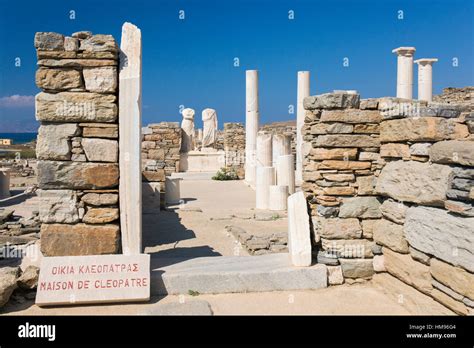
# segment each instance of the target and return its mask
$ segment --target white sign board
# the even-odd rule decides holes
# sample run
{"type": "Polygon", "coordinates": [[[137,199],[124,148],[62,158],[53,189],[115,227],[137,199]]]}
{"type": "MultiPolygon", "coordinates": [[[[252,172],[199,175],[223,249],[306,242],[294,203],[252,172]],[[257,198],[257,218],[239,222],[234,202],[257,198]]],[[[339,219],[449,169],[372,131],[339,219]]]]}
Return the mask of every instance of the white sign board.
{"type": "Polygon", "coordinates": [[[103,255],[81,256],[46,257],[42,259],[38,283],[36,302],[37,306],[97,303],[118,302],[147,301],[150,297],[150,254],[137,254],[135,255],[103,255]]]}

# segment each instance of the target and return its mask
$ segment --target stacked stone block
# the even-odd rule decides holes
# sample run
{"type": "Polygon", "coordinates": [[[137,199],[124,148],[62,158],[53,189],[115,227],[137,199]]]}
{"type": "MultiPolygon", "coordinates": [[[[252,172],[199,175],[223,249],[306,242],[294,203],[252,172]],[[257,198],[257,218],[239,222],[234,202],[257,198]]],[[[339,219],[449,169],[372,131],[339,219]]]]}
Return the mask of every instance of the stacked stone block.
{"type": "Polygon", "coordinates": [[[374,272],[372,264],[375,244],[372,235],[373,225],[381,216],[380,203],[375,195],[374,186],[375,178],[381,166],[379,152],[380,145],[379,130],[380,113],[371,104],[361,103],[359,95],[344,93],[333,93],[304,98],[304,106],[306,110],[305,123],[302,129],[304,142],[311,145],[303,160],[303,183],[302,188],[306,195],[311,209],[315,249],[318,262],[338,267],[331,272],[342,272],[344,278],[370,278],[374,272]]]}
{"type": "Polygon", "coordinates": [[[36,95],[36,118],[40,123],[37,146],[39,195],[41,199],[39,215],[42,223],[41,232],[41,251],[48,256],[103,254],[119,253],[120,249],[119,207],[118,126],[118,45],[111,35],[93,35],[89,32],[79,32],[66,37],[58,33],[38,32],[34,41],[38,59],[38,69],[36,73],[36,84],[43,91],[36,95]]]}
{"type": "Polygon", "coordinates": [[[150,183],[159,183],[161,206],[164,207],[165,177],[170,175],[179,171],[180,152],[181,144],[181,129],[179,123],[175,122],[162,122],[157,124],[151,124],[143,128],[142,133],[143,137],[142,146],[142,155],[143,181],[150,183]]]}
{"type": "Polygon", "coordinates": [[[383,98],[378,101],[382,119],[380,126],[381,156],[386,163],[380,174],[376,186],[376,192],[385,199],[381,207],[383,218],[374,227],[374,241],[383,248],[383,266],[389,273],[443,304],[458,314],[474,313],[474,210],[472,205],[474,180],[474,138],[469,124],[470,120],[468,107],[454,104],[429,103],[391,98],[383,98]]]}
{"type": "Polygon", "coordinates": [[[235,171],[240,179],[243,179],[245,175],[245,126],[241,123],[224,123],[224,140],[225,160],[227,169],[231,169],[235,171]]]}

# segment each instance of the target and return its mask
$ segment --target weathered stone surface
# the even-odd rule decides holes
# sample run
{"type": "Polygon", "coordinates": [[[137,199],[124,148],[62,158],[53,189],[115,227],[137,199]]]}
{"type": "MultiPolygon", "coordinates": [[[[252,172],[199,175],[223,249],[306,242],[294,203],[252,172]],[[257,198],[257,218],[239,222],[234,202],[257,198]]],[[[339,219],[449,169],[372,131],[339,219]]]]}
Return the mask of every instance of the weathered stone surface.
{"type": "Polygon", "coordinates": [[[435,258],[431,259],[430,267],[431,273],[434,278],[443,284],[462,295],[474,300],[474,274],[470,273],[463,269],[459,267],[455,267],[447,263],[441,261],[435,258]]]}
{"type": "Polygon", "coordinates": [[[474,218],[459,217],[450,214],[443,209],[419,206],[409,208],[407,212],[405,224],[405,236],[411,246],[421,251],[435,256],[456,266],[460,266],[474,273],[474,218]]]}
{"type": "Polygon", "coordinates": [[[380,209],[380,203],[376,197],[353,197],[351,198],[345,198],[342,202],[339,213],[339,217],[346,218],[378,218],[382,216],[380,209]]]}
{"type": "Polygon", "coordinates": [[[148,157],[149,159],[160,160],[165,160],[165,151],[162,147],[161,149],[153,149],[148,151],[148,157]]]}
{"type": "Polygon", "coordinates": [[[339,134],[352,133],[353,129],[353,125],[342,123],[332,123],[334,124],[329,124],[327,127],[327,133],[334,134],[339,134]]]}
{"type": "Polygon", "coordinates": [[[380,110],[381,114],[384,119],[388,119],[404,117],[414,117],[419,116],[420,112],[420,108],[427,105],[426,101],[407,99],[390,97],[387,97],[379,99],[378,109],[380,110]]]}
{"type": "Polygon", "coordinates": [[[78,50],[79,46],[79,41],[77,38],[69,37],[65,37],[64,42],[64,47],[65,51],[71,51],[75,52],[78,50]]]}
{"type": "Polygon", "coordinates": [[[362,237],[366,239],[372,239],[373,237],[373,232],[375,223],[379,220],[377,219],[364,219],[366,220],[361,220],[362,232],[362,237]]]}
{"type": "Polygon", "coordinates": [[[94,225],[78,224],[74,225],[54,224],[43,224],[41,228],[41,251],[46,256],[66,256],[89,255],[94,255],[113,254],[118,253],[119,249],[120,233],[119,226],[110,224],[106,225],[94,225]]]}
{"type": "Polygon", "coordinates": [[[307,203],[304,195],[302,191],[298,191],[288,198],[288,246],[291,262],[294,266],[310,266],[312,261],[309,217],[307,209],[307,203]]]}
{"type": "Polygon", "coordinates": [[[201,300],[187,300],[184,302],[174,302],[155,305],[157,306],[148,307],[144,312],[139,314],[147,315],[160,316],[181,316],[179,315],[188,316],[208,316],[213,315],[213,312],[209,303],[209,302],[201,300]]]}
{"type": "Polygon", "coordinates": [[[322,219],[321,224],[321,228],[320,232],[322,237],[332,239],[343,239],[360,238],[362,234],[362,230],[358,219],[354,218],[344,219],[330,219],[322,219]]]}
{"type": "Polygon", "coordinates": [[[379,124],[355,124],[354,127],[353,133],[372,134],[378,134],[379,132],[379,124]]]}
{"type": "Polygon", "coordinates": [[[118,52],[118,46],[115,40],[112,35],[97,34],[82,40],[80,44],[80,51],[106,52],[118,52]]]}
{"type": "Polygon", "coordinates": [[[448,163],[459,164],[469,166],[474,166],[474,141],[460,141],[453,140],[449,141],[444,141],[438,142],[434,144],[430,147],[429,151],[430,161],[437,163],[448,163]]]}
{"type": "Polygon", "coordinates": [[[320,95],[311,96],[304,98],[303,103],[305,110],[324,109],[329,109],[352,108],[358,108],[360,101],[360,94],[338,93],[328,93],[320,95]]]}
{"type": "Polygon", "coordinates": [[[386,272],[386,269],[384,263],[384,256],[382,255],[375,255],[373,259],[373,267],[375,272],[386,272]]]}
{"type": "Polygon", "coordinates": [[[343,284],[344,280],[344,278],[342,272],[342,267],[340,266],[327,266],[328,274],[328,284],[331,285],[338,285],[343,284]]]}
{"type": "Polygon", "coordinates": [[[357,149],[353,148],[338,148],[332,149],[316,148],[312,148],[309,154],[313,159],[318,160],[335,160],[352,159],[356,159],[357,153],[357,149]]]}
{"type": "Polygon", "coordinates": [[[462,114],[460,113],[468,108],[460,105],[456,105],[445,103],[435,103],[431,102],[426,106],[420,107],[420,116],[424,117],[428,116],[435,117],[455,118],[462,114]]]}
{"type": "Polygon", "coordinates": [[[335,266],[339,265],[339,262],[337,256],[334,255],[325,251],[319,250],[316,257],[317,261],[318,264],[322,264],[335,266]]]}
{"type": "Polygon", "coordinates": [[[113,205],[118,203],[118,194],[110,193],[105,193],[101,194],[95,193],[88,193],[83,196],[82,196],[81,200],[85,203],[89,205],[98,206],[102,206],[113,205]]]}
{"type": "Polygon", "coordinates": [[[117,139],[119,135],[118,129],[118,125],[113,124],[99,123],[89,123],[87,124],[79,124],[85,128],[83,128],[82,137],[100,138],[104,138],[117,139]]]}
{"type": "Polygon", "coordinates": [[[341,266],[343,274],[345,278],[371,278],[374,273],[373,264],[372,259],[340,259],[341,266]]]}
{"type": "Polygon", "coordinates": [[[36,149],[36,154],[38,159],[61,160],[71,160],[71,149],[70,138],[79,134],[79,128],[77,124],[70,123],[72,124],[60,124],[56,125],[52,124],[46,125],[41,125],[38,132],[38,139],[36,149]]]}
{"type": "Polygon", "coordinates": [[[93,224],[101,224],[113,222],[119,218],[119,208],[89,208],[83,218],[83,222],[93,224]]]}
{"type": "MultiPolygon", "coordinates": [[[[62,59],[56,60],[58,59],[40,59],[37,64],[40,66],[56,68],[72,68],[95,67],[117,66],[117,61],[113,59],[82,59],[88,57],[84,57],[79,59],[62,59]]],[[[74,52],[64,52],[67,53],[76,53],[74,52]]]]}
{"type": "Polygon", "coordinates": [[[467,126],[447,119],[434,117],[424,117],[420,118],[411,118],[383,121],[380,126],[380,141],[385,142],[416,141],[438,141],[450,139],[457,139],[466,138],[469,134],[467,126]]]}
{"type": "Polygon", "coordinates": [[[357,194],[360,195],[374,195],[375,193],[376,178],[373,174],[369,176],[358,176],[356,180],[357,184],[357,194]]]}
{"type": "Polygon", "coordinates": [[[355,178],[354,174],[329,174],[323,173],[322,175],[325,180],[333,181],[338,182],[351,182],[355,180],[355,178]]]}
{"type": "Polygon", "coordinates": [[[372,248],[375,243],[371,241],[363,239],[336,239],[328,240],[330,239],[321,238],[321,243],[322,247],[327,253],[339,258],[364,258],[373,257],[372,248]]]}
{"type": "Polygon", "coordinates": [[[33,265],[29,265],[23,272],[17,281],[18,286],[23,289],[28,290],[36,288],[38,283],[39,269],[39,268],[33,265]]]}
{"type": "Polygon", "coordinates": [[[327,187],[323,188],[323,191],[324,195],[329,195],[337,196],[342,195],[340,196],[353,195],[355,194],[355,189],[352,187],[346,186],[342,186],[344,187],[327,187]]]}
{"type": "Polygon", "coordinates": [[[318,147],[356,147],[361,148],[376,147],[380,147],[380,143],[379,138],[373,137],[369,135],[351,134],[343,134],[339,135],[320,135],[312,145],[318,147]]]}
{"type": "Polygon", "coordinates": [[[38,193],[40,199],[39,212],[39,216],[42,223],[76,223],[80,220],[79,215],[77,201],[78,201],[76,192],[72,190],[39,190],[38,193]]]}
{"type": "Polygon", "coordinates": [[[315,289],[327,287],[327,269],[325,265],[317,264],[307,267],[293,267],[289,262],[287,253],[279,253],[247,257],[238,256],[208,257],[200,258],[198,265],[194,260],[185,260],[175,263],[169,263],[166,259],[160,258],[152,259],[151,284],[151,291],[153,295],[174,294],[186,294],[191,290],[201,293],[233,293],[308,289],[315,289]],[[225,265],[225,272],[223,272],[223,265],[225,265]]]}
{"type": "Polygon", "coordinates": [[[380,154],[377,152],[367,152],[363,151],[359,153],[359,158],[357,158],[361,161],[379,161],[380,159],[380,154]]]}
{"type": "Polygon", "coordinates": [[[82,146],[86,155],[88,161],[95,162],[109,162],[113,163],[118,162],[118,142],[114,140],[99,139],[93,138],[83,138],[82,142],[82,146]]]}
{"type": "Polygon", "coordinates": [[[370,169],[371,167],[371,162],[354,161],[342,160],[324,160],[319,164],[318,169],[324,170],[327,169],[329,170],[333,169],[340,170],[355,170],[370,169]]]}
{"type": "Polygon", "coordinates": [[[376,191],[380,194],[391,197],[400,201],[407,201],[421,204],[436,205],[444,205],[444,200],[446,200],[446,194],[449,188],[449,184],[452,173],[451,167],[435,164],[424,163],[413,161],[395,161],[387,164],[383,169],[377,181],[376,187],[376,191]]]}
{"type": "Polygon", "coordinates": [[[164,182],[165,180],[165,172],[162,168],[161,170],[153,171],[143,171],[142,173],[144,181],[149,182],[164,182]]]}
{"type": "Polygon", "coordinates": [[[386,144],[382,144],[380,150],[380,154],[382,157],[403,158],[408,158],[410,157],[409,146],[406,144],[392,143],[388,143],[386,144]]]}
{"type": "Polygon", "coordinates": [[[464,304],[452,298],[452,297],[437,289],[433,289],[430,295],[438,301],[456,313],[462,315],[467,315],[468,313],[467,309],[464,305],[464,304]]]}
{"type": "Polygon", "coordinates": [[[2,267],[0,270],[0,308],[4,306],[8,301],[13,292],[17,287],[17,279],[19,272],[19,267],[2,267]]]}
{"type": "Polygon", "coordinates": [[[93,189],[112,188],[118,185],[119,174],[118,165],[114,164],[84,163],[76,162],[39,161],[38,166],[38,184],[40,188],[45,189],[93,189]]]}
{"type": "Polygon", "coordinates": [[[361,110],[370,109],[374,109],[374,110],[378,108],[378,103],[379,103],[378,99],[374,98],[369,98],[367,99],[361,99],[360,102],[360,108],[361,110]]]}
{"type": "Polygon", "coordinates": [[[34,45],[37,50],[64,50],[64,35],[52,32],[36,32],[34,40],[34,45]]]}
{"type": "Polygon", "coordinates": [[[363,123],[377,123],[381,121],[381,117],[379,111],[375,111],[352,109],[348,109],[346,110],[323,110],[320,120],[322,122],[339,122],[360,124],[363,123]]]}
{"type": "Polygon", "coordinates": [[[35,101],[36,119],[43,122],[112,122],[116,121],[117,114],[116,95],[104,95],[95,93],[75,92],[62,92],[54,94],[42,92],[36,95],[35,101]]]}
{"type": "Polygon", "coordinates": [[[431,147],[432,143],[416,143],[412,145],[411,144],[409,151],[411,155],[422,156],[428,156],[429,154],[429,148],[431,147]]]}
{"type": "Polygon", "coordinates": [[[474,207],[472,204],[451,200],[446,200],[445,203],[444,207],[448,210],[459,215],[474,217],[474,207]]]}
{"type": "Polygon", "coordinates": [[[429,266],[431,257],[428,255],[410,246],[409,248],[409,252],[412,258],[417,261],[429,266]]]}
{"type": "Polygon", "coordinates": [[[102,93],[113,93],[117,90],[118,82],[118,76],[116,67],[103,67],[101,68],[84,68],[83,71],[85,86],[88,91],[102,93]]]}
{"type": "Polygon", "coordinates": [[[409,246],[405,238],[404,234],[403,225],[396,224],[390,221],[385,219],[381,219],[376,222],[374,226],[373,234],[373,238],[376,243],[382,245],[391,249],[397,252],[405,254],[409,252],[409,246]]]}
{"type": "Polygon", "coordinates": [[[43,68],[39,68],[36,72],[36,84],[39,88],[47,90],[54,90],[59,91],[83,87],[81,73],[76,70],[53,69],[43,68]]]}
{"type": "Polygon", "coordinates": [[[385,267],[389,273],[406,283],[413,286],[424,293],[429,294],[433,289],[431,281],[430,268],[424,264],[414,261],[409,255],[397,253],[385,247],[383,248],[384,262],[385,267]]]}
{"type": "Polygon", "coordinates": [[[408,207],[401,202],[397,202],[391,199],[386,199],[380,207],[383,216],[388,219],[398,224],[403,224],[405,220],[406,210],[407,212],[408,207]]]}

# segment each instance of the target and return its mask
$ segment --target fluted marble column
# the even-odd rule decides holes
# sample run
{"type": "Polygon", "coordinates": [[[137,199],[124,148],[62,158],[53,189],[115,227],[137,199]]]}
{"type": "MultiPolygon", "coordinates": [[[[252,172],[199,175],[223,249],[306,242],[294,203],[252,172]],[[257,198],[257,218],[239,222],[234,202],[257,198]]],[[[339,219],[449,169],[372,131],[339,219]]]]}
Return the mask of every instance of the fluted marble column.
{"type": "Polygon", "coordinates": [[[272,147],[272,133],[267,131],[259,131],[257,135],[256,153],[256,164],[257,168],[262,166],[265,167],[272,167],[272,158],[273,154],[272,147]]]}
{"type": "Polygon", "coordinates": [[[302,128],[304,125],[305,114],[305,110],[303,104],[304,98],[310,95],[310,71],[299,71],[297,77],[297,102],[296,133],[296,154],[297,158],[296,169],[296,180],[300,185],[304,179],[302,177],[303,165],[302,143],[303,144],[302,128]]]}
{"type": "Polygon", "coordinates": [[[279,157],[283,155],[287,155],[291,154],[291,136],[286,134],[275,134],[273,135],[272,146],[272,165],[276,168],[278,160],[279,157]]]}
{"type": "Polygon", "coordinates": [[[414,47],[400,47],[393,50],[391,52],[397,54],[397,92],[396,94],[397,98],[413,99],[413,57],[416,50],[414,47]]]}
{"type": "Polygon", "coordinates": [[[259,125],[259,114],[258,91],[258,70],[246,70],[246,120],[245,127],[246,125],[245,162],[245,180],[249,185],[254,186],[256,179],[256,142],[259,125]]]}
{"type": "Polygon", "coordinates": [[[414,62],[418,65],[418,100],[424,100],[430,102],[432,101],[432,67],[433,63],[437,62],[439,60],[435,58],[422,58],[424,59],[419,59],[414,62]]]}
{"type": "Polygon", "coordinates": [[[269,187],[269,208],[267,209],[274,211],[283,211],[287,209],[288,191],[288,186],[273,185],[269,187]]]}
{"type": "Polygon", "coordinates": [[[257,167],[256,188],[256,209],[269,209],[269,192],[270,186],[275,185],[275,171],[273,167],[263,166],[259,166],[261,167],[257,167]]]}

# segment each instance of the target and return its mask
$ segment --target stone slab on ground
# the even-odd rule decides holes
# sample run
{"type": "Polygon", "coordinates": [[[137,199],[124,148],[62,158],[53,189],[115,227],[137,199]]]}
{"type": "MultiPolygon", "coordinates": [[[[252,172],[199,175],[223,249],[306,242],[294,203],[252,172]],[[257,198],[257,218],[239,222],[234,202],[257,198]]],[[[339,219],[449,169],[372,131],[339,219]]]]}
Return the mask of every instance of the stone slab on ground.
{"type": "Polygon", "coordinates": [[[232,293],[289,290],[317,289],[327,287],[327,270],[325,265],[317,264],[306,268],[291,267],[288,253],[281,253],[249,257],[243,256],[204,257],[187,260],[157,258],[151,257],[151,291],[153,295],[168,294],[187,294],[190,290],[201,294],[208,293],[232,293]]]}
{"type": "Polygon", "coordinates": [[[212,180],[212,177],[216,175],[216,174],[215,170],[211,172],[185,172],[173,173],[171,174],[171,178],[180,178],[183,180],[212,180]]]}
{"type": "Polygon", "coordinates": [[[200,316],[205,315],[213,315],[213,313],[209,302],[201,300],[195,300],[191,301],[186,301],[182,303],[178,302],[172,302],[163,304],[159,304],[150,308],[147,308],[147,310],[143,311],[142,315],[169,315],[173,316],[178,315],[196,315],[200,316]]]}

